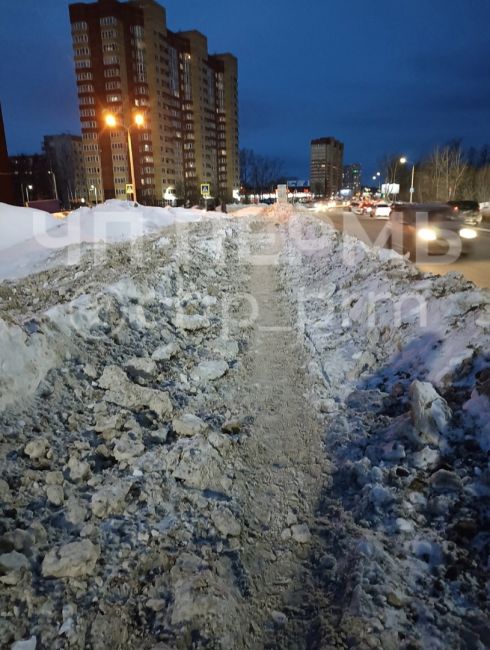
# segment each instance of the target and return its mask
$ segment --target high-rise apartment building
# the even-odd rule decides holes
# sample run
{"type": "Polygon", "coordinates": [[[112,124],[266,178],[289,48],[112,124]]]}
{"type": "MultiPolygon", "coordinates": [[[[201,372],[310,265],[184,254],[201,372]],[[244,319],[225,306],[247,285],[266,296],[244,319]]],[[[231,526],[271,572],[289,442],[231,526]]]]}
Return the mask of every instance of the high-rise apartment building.
{"type": "Polygon", "coordinates": [[[126,198],[131,175],[127,128],[131,135],[137,198],[145,203],[162,202],[166,191],[173,187],[180,198],[197,199],[200,183],[209,183],[214,197],[231,198],[232,190],[239,187],[237,59],[231,54],[208,55],[206,36],[196,31],[174,33],[166,28],[166,10],[154,0],[100,0],[91,4],[79,3],[70,5],[70,12],[87,181],[104,198],[126,198]],[[106,127],[105,117],[109,114],[116,116],[117,127],[106,127]],[[138,127],[134,120],[137,112],[142,123],[138,127]]]}
{"type": "Polygon", "coordinates": [[[342,188],[351,190],[354,194],[361,191],[361,165],[358,163],[354,163],[343,167],[343,179],[342,188]]]}
{"type": "Polygon", "coordinates": [[[0,202],[12,204],[14,201],[13,179],[9,161],[6,139],[3,120],[2,110],[0,104],[0,202]]]}
{"type": "Polygon", "coordinates": [[[312,193],[328,197],[340,191],[342,185],[343,163],[343,154],[344,144],[332,137],[326,137],[317,139],[311,141],[311,159],[310,184],[312,193]]]}
{"type": "Polygon", "coordinates": [[[54,185],[55,190],[63,207],[69,209],[74,206],[80,204],[82,198],[88,198],[91,194],[90,186],[87,185],[85,170],[83,150],[83,142],[81,137],[69,134],[45,135],[43,147],[54,185]]]}

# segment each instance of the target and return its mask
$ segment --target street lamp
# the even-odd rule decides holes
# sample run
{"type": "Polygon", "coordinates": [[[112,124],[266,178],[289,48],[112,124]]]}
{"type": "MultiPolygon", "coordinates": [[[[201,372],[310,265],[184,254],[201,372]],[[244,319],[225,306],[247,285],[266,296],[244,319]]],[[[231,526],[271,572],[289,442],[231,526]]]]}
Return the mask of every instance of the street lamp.
{"type": "Polygon", "coordinates": [[[30,203],[29,190],[33,191],[33,185],[27,185],[26,188],[26,205],[28,208],[29,201],[30,203]]]}
{"type": "MultiPolygon", "coordinates": [[[[416,164],[412,164],[411,180],[410,193],[410,197],[409,202],[412,203],[413,201],[413,195],[415,190],[414,185],[415,165],[416,164]]],[[[407,162],[407,158],[403,156],[400,160],[401,165],[402,164],[406,164],[407,162]]]]}
{"type": "Polygon", "coordinates": [[[118,121],[117,117],[113,114],[109,113],[105,115],[105,122],[108,127],[113,128],[121,128],[126,129],[128,141],[128,148],[130,167],[132,188],[133,190],[133,198],[134,202],[137,202],[136,189],[133,154],[132,148],[131,129],[134,126],[140,128],[144,126],[145,118],[142,113],[136,113],[133,118],[134,120],[134,125],[125,125],[122,121],[118,121]]]}
{"type": "Polygon", "coordinates": [[[97,187],[95,185],[91,185],[90,188],[90,190],[94,192],[95,196],[95,202],[96,206],[98,204],[97,195],[97,187]]]}
{"type": "Polygon", "coordinates": [[[52,170],[48,170],[48,174],[52,176],[53,180],[54,190],[55,195],[55,199],[58,200],[59,198],[57,188],[57,184],[55,175],[53,171],[52,170]]]}
{"type": "Polygon", "coordinates": [[[410,193],[410,203],[414,202],[413,201],[413,197],[415,190],[414,184],[415,168],[415,164],[412,164],[411,182],[410,193]]]}

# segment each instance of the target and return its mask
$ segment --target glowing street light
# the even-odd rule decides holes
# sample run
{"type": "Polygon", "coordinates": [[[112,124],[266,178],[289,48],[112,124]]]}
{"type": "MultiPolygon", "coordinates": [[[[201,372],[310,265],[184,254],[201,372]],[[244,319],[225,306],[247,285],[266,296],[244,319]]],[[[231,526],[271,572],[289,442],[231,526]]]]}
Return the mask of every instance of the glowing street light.
{"type": "Polygon", "coordinates": [[[144,126],[145,119],[143,114],[139,113],[137,113],[136,115],[135,113],[134,120],[135,124],[140,127],[144,126]]]}
{"type": "MultiPolygon", "coordinates": [[[[415,165],[416,164],[412,164],[411,182],[410,191],[410,197],[409,202],[412,203],[413,201],[413,195],[415,190],[414,185],[415,165]]],[[[407,157],[403,157],[399,159],[401,164],[406,164],[407,162],[407,157]]]]}
{"type": "Polygon", "coordinates": [[[134,202],[137,202],[136,191],[136,185],[134,167],[134,163],[132,147],[131,130],[133,126],[140,128],[144,126],[145,122],[145,116],[141,113],[135,113],[133,117],[134,124],[128,126],[123,123],[118,121],[117,117],[111,113],[107,113],[104,118],[106,125],[110,128],[122,128],[126,130],[128,139],[128,148],[130,165],[131,181],[133,192],[133,198],[134,202]]]}
{"type": "Polygon", "coordinates": [[[114,114],[107,114],[105,117],[105,119],[106,125],[112,128],[117,126],[117,120],[114,114]]]}
{"type": "Polygon", "coordinates": [[[48,170],[48,175],[52,176],[54,189],[55,199],[58,200],[59,198],[58,194],[56,178],[54,173],[52,170],[48,170]]]}
{"type": "Polygon", "coordinates": [[[97,188],[96,186],[92,184],[89,189],[94,192],[95,196],[95,202],[96,206],[98,204],[97,195],[97,188]]]}
{"type": "Polygon", "coordinates": [[[30,184],[25,186],[26,200],[26,206],[27,208],[30,201],[29,192],[29,190],[32,191],[33,189],[33,185],[30,184]]]}

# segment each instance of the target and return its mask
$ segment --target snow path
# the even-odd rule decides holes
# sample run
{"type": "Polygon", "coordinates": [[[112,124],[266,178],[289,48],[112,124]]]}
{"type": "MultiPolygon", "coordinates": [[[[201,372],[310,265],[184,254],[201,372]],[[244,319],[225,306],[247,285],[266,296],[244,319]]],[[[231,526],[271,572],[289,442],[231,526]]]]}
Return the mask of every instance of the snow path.
{"type": "MultiPolygon", "coordinates": [[[[242,502],[243,515],[248,524],[242,560],[250,581],[249,618],[253,632],[246,648],[311,648],[319,637],[319,626],[326,627],[330,621],[326,603],[314,602],[315,594],[312,588],[311,562],[312,546],[307,533],[314,523],[314,514],[328,464],[322,449],[323,430],[319,418],[306,404],[308,387],[304,351],[291,326],[294,316],[283,289],[277,267],[269,263],[252,266],[249,292],[256,302],[258,317],[254,322],[249,345],[237,382],[239,389],[235,397],[238,408],[253,415],[252,434],[241,447],[234,490],[237,500],[242,502]],[[295,526],[305,526],[305,542],[299,542],[290,538],[295,526]],[[272,611],[287,615],[287,626],[271,624],[272,611]]],[[[283,248],[283,237],[275,232],[274,223],[270,221],[252,222],[256,255],[269,256],[283,248]],[[266,235],[261,243],[260,231],[266,235]]]]}
{"type": "Polygon", "coordinates": [[[442,650],[447,647],[480,648],[488,632],[484,589],[490,481],[488,465],[490,373],[490,311],[488,295],[455,275],[439,278],[422,275],[415,267],[339,234],[316,220],[280,206],[237,218],[218,218],[151,232],[137,241],[109,244],[100,255],[93,249],[73,267],[59,266],[0,286],[0,545],[1,598],[0,647],[33,637],[42,648],[142,649],[307,650],[358,648],[442,650]],[[409,291],[425,299],[429,328],[421,326],[414,306],[401,304],[409,291]],[[426,414],[419,399],[414,419],[413,384],[423,386],[431,401],[426,414]],[[454,415],[448,426],[440,419],[445,398],[454,415]],[[432,402],[438,405],[439,435],[432,431],[432,402]]]}

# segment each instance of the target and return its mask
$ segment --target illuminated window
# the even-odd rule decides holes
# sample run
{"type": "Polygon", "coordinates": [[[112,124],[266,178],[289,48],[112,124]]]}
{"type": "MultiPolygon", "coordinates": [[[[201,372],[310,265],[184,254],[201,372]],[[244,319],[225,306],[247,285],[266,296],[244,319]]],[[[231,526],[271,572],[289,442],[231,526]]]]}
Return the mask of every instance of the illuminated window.
{"type": "Polygon", "coordinates": [[[114,17],[110,16],[108,17],[102,17],[100,20],[100,24],[103,26],[113,26],[117,25],[117,19],[114,17]]]}

